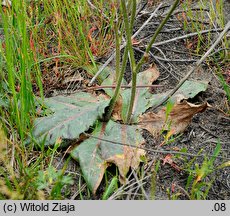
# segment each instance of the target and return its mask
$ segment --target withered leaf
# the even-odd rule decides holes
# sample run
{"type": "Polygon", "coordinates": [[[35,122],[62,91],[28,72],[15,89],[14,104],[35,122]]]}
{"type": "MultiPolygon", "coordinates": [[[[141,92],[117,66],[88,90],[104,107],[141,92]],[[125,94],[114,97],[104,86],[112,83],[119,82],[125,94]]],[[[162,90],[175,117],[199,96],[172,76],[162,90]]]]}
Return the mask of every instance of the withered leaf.
{"type": "Polygon", "coordinates": [[[162,130],[169,130],[170,134],[171,135],[179,133],[184,131],[191,121],[193,116],[198,113],[203,111],[208,107],[208,103],[201,104],[199,105],[195,105],[184,100],[181,102],[176,102],[167,117],[166,113],[166,109],[165,107],[160,110],[157,114],[152,112],[149,112],[139,117],[139,122],[138,124],[140,128],[148,130],[152,135],[156,137],[158,135],[159,135],[162,130]]]}

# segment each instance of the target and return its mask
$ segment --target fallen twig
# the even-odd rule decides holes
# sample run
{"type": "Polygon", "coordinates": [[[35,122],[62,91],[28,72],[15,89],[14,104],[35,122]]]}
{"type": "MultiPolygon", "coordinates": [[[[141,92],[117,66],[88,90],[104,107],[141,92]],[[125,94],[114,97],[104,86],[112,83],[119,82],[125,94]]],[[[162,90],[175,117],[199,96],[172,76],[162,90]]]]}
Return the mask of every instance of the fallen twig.
{"type": "MultiPolygon", "coordinates": [[[[172,14],[175,15],[176,15],[180,13],[184,13],[188,12],[192,10],[192,11],[196,11],[200,12],[209,11],[209,9],[207,8],[193,7],[195,8],[190,8],[186,10],[182,9],[177,10],[172,14]]],[[[165,16],[167,13],[167,11],[163,13],[162,16],[165,16]]]]}
{"type": "MultiPolygon", "coordinates": [[[[95,86],[87,88],[84,89],[86,90],[96,90],[101,89],[112,88],[116,88],[116,85],[106,85],[102,86],[95,86]]],[[[154,88],[161,87],[164,85],[138,85],[135,87],[140,88],[154,88]]],[[[130,88],[133,86],[127,85],[121,85],[121,88],[130,88]]]]}
{"type": "Polygon", "coordinates": [[[136,188],[135,187],[135,191],[133,195],[133,200],[135,200],[135,196],[136,196],[140,188],[142,192],[142,196],[143,194],[145,198],[147,201],[149,198],[143,186],[144,184],[143,185],[143,180],[142,180],[143,178],[139,180],[137,175],[135,171],[135,169],[133,169],[133,175],[135,179],[138,184],[136,188]]]}
{"type": "MultiPolygon", "coordinates": [[[[189,157],[213,157],[213,155],[207,154],[193,154],[185,152],[172,151],[166,150],[162,150],[146,148],[147,147],[134,146],[130,144],[124,143],[119,142],[106,139],[102,138],[86,133],[84,133],[86,136],[99,140],[106,142],[108,142],[116,145],[127,146],[133,148],[141,149],[146,151],[149,152],[153,153],[170,154],[178,154],[183,155],[189,157]]],[[[223,159],[230,160],[230,158],[218,156],[215,157],[218,158],[223,159]]]]}
{"type": "Polygon", "coordinates": [[[211,32],[217,32],[217,31],[219,32],[223,30],[222,28],[220,28],[216,29],[204,30],[203,31],[191,33],[189,34],[177,37],[167,40],[159,42],[154,43],[152,46],[157,46],[162,45],[175,41],[191,37],[201,34],[205,34],[211,32]]]}
{"type": "Polygon", "coordinates": [[[201,128],[212,136],[216,138],[220,138],[219,137],[209,130],[200,124],[199,125],[200,129],[201,128]]]}
{"type": "Polygon", "coordinates": [[[170,62],[195,62],[198,60],[192,59],[174,59],[162,58],[158,56],[154,56],[155,58],[161,61],[170,62]]]}

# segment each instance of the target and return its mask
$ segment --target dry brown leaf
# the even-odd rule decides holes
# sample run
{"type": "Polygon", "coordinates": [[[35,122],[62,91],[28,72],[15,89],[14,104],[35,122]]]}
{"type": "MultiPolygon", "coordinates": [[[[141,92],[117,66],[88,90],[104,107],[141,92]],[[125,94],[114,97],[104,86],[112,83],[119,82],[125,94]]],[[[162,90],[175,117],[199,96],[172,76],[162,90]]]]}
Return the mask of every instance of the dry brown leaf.
{"type": "Polygon", "coordinates": [[[122,110],[122,106],[123,100],[122,102],[122,97],[120,96],[116,102],[112,115],[112,118],[116,121],[118,121],[122,119],[121,114],[122,110]]]}
{"type": "Polygon", "coordinates": [[[168,164],[172,167],[177,171],[180,172],[181,170],[181,168],[176,164],[172,158],[172,156],[173,155],[169,154],[168,155],[167,154],[163,160],[163,165],[168,164]]]}
{"type": "Polygon", "coordinates": [[[181,102],[177,102],[173,107],[166,121],[166,109],[165,107],[160,110],[157,114],[152,112],[147,113],[140,116],[139,120],[139,124],[138,124],[140,128],[148,130],[154,137],[158,136],[163,129],[168,129],[167,125],[169,125],[169,129],[170,135],[176,134],[184,131],[191,121],[192,117],[196,114],[200,112],[202,112],[209,106],[208,103],[201,104],[199,105],[195,105],[184,100],[181,102]]]}
{"type": "MultiPolygon", "coordinates": [[[[124,146],[124,154],[118,155],[114,155],[113,157],[106,159],[107,162],[116,164],[119,170],[119,179],[120,183],[125,184],[127,179],[126,180],[126,176],[130,168],[130,167],[136,170],[138,167],[140,163],[140,158],[145,155],[145,151],[142,149],[138,149],[127,146],[124,146]]],[[[140,146],[142,145],[141,143],[140,146]]]]}
{"type": "Polygon", "coordinates": [[[151,67],[141,73],[145,74],[144,80],[146,78],[148,78],[148,82],[146,83],[146,81],[143,82],[147,84],[152,85],[150,84],[157,80],[160,74],[157,67],[155,67],[157,66],[153,64],[152,66],[151,64],[151,67]]]}

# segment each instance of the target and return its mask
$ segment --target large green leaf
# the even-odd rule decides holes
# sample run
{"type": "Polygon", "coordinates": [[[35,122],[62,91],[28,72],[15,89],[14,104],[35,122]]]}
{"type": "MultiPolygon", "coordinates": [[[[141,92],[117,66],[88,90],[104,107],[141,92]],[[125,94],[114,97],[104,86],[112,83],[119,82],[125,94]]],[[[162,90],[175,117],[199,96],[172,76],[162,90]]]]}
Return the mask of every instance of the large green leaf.
{"type": "Polygon", "coordinates": [[[35,124],[33,131],[33,137],[40,141],[45,138],[45,145],[52,145],[59,139],[70,140],[77,139],[81,133],[88,130],[90,126],[94,124],[97,119],[101,118],[104,112],[105,108],[109,104],[109,100],[102,97],[97,97],[88,93],[82,92],[67,96],[58,96],[45,99],[44,104],[54,113],[47,116],[36,119],[35,124]]]}
{"type": "Polygon", "coordinates": [[[140,128],[139,130],[136,126],[124,125],[119,124],[112,121],[107,122],[109,123],[99,123],[95,130],[90,138],[86,140],[77,147],[71,152],[71,156],[78,161],[79,161],[83,175],[86,181],[88,186],[94,194],[95,193],[103,177],[105,170],[111,162],[112,163],[116,164],[119,170],[120,180],[125,180],[125,177],[130,168],[130,167],[137,168],[139,164],[140,160],[140,156],[144,154],[144,151],[136,148],[135,147],[143,144],[144,140],[141,135],[140,128]],[[125,144],[129,144],[130,146],[125,145],[121,145],[121,143],[125,144]]]}

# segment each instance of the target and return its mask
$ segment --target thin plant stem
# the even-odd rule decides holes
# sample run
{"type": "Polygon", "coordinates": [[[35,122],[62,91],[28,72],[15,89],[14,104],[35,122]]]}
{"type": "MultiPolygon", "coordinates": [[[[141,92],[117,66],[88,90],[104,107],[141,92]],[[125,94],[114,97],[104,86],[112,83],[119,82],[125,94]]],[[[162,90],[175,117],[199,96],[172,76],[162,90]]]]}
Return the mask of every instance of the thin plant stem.
{"type": "Polygon", "coordinates": [[[174,4],[172,6],[167,14],[167,15],[162,21],[155,32],[151,40],[146,48],[145,53],[142,57],[138,63],[136,68],[137,72],[138,72],[145,61],[146,57],[146,55],[148,55],[149,52],[151,48],[157,37],[167,21],[168,21],[170,17],[176,8],[178,4],[181,1],[179,0],[175,0],[174,4]]]}
{"type": "Polygon", "coordinates": [[[124,22],[126,34],[127,40],[127,44],[130,57],[130,62],[132,71],[133,73],[136,65],[136,64],[134,56],[134,52],[132,46],[132,41],[131,36],[132,38],[131,30],[132,32],[135,17],[136,9],[136,0],[133,0],[132,9],[132,13],[130,23],[129,25],[128,12],[126,6],[125,0],[122,0],[121,3],[122,13],[124,17],[124,22]]]}
{"type": "MultiPolygon", "coordinates": [[[[156,16],[158,10],[161,8],[162,4],[162,2],[154,11],[151,15],[135,33],[133,34],[132,39],[134,38],[144,29],[154,16],[156,16]]],[[[91,80],[89,84],[90,85],[92,85],[93,81],[94,83],[96,79],[110,62],[114,59],[115,55],[115,53],[113,53],[104,64],[100,68],[91,80]]],[[[122,49],[126,46],[126,42],[120,46],[120,49],[122,49]]],[[[123,25],[122,27],[124,27],[123,25]]]]}
{"type": "Polygon", "coordinates": [[[108,110],[104,118],[104,121],[108,121],[109,120],[111,116],[117,100],[119,95],[120,90],[122,82],[122,77],[123,79],[124,74],[128,59],[128,48],[126,47],[124,51],[124,57],[123,55],[122,66],[120,70],[120,59],[118,59],[118,55],[120,58],[120,45],[118,35],[118,29],[116,26],[115,31],[117,35],[116,38],[116,74],[119,77],[116,77],[116,80],[117,82],[114,94],[110,102],[108,110]]]}
{"type": "MultiPolygon", "coordinates": [[[[129,24],[127,8],[126,9],[126,4],[124,0],[121,1],[121,6],[124,18],[124,22],[127,38],[127,45],[125,49],[122,63],[122,67],[120,71],[120,63],[119,65],[120,57],[120,45],[118,35],[118,28],[116,27],[115,31],[117,36],[116,37],[116,73],[117,85],[113,96],[110,102],[110,104],[107,112],[104,118],[105,122],[109,120],[111,116],[117,100],[118,98],[121,86],[122,80],[127,63],[128,58],[128,54],[130,55],[131,67],[132,71],[135,71],[135,65],[136,65],[134,56],[134,52],[132,48],[131,34],[131,30],[133,27],[135,17],[136,9],[136,0],[133,0],[132,9],[131,19],[130,22],[132,24],[129,24]]],[[[135,93],[134,91],[134,95],[135,97],[135,93]]],[[[135,79],[135,74],[134,77],[135,79]]]]}
{"type": "Polygon", "coordinates": [[[115,26],[115,31],[116,47],[116,82],[117,82],[119,78],[120,68],[120,55],[121,57],[120,52],[120,40],[119,36],[118,23],[116,23],[115,26]]]}
{"type": "Polygon", "coordinates": [[[124,53],[122,64],[122,67],[120,71],[117,83],[114,94],[110,102],[110,104],[107,112],[105,116],[104,120],[107,121],[109,120],[111,116],[117,100],[119,95],[120,90],[123,76],[124,76],[124,72],[127,64],[128,58],[128,49],[126,46],[124,53]]]}
{"type": "MultiPolygon", "coordinates": [[[[176,0],[173,5],[170,9],[166,17],[164,18],[159,26],[156,31],[148,45],[145,51],[145,53],[140,60],[137,65],[131,62],[132,72],[132,85],[131,94],[128,111],[126,121],[126,123],[131,123],[131,119],[133,107],[134,105],[136,90],[136,85],[137,73],[138,73],[146,58],[151,48],[153,43],[155,42],[156,38],[170,17],[173,12],[176,8],[179,2],[179,0],[176,0]]],[[[133,51],[131,40],[131,36],[127,34],[130,32],[127,28],[128,28],[127,21],[125,18],[124,20],[126,25],[127,41],[127,45],[130,53],[130,57],[132,62],[132,55],[133,51]]],[[[123,11],[124,19],[127,15],[127,14],[125,10],[123,11]]],[[[134,59],[134,54],[133,57],[134,59]]]]}
{"type": "Polygon", "coordinates": [[[132,38],[131,32],[133,28],[134,21],[136,12],[136,0],[133,0],[132,3],[132,11],[130,24],[129,24],[127,8],[126,9],[125,1],[123,0],[121,2],[122,13],[124,17],[125,30],[126,30],[127,45],[126,47],[128,48],[130,60],[132,75],[132,83],[131,94],[128,112],[127,115],[126,122],[129,122],[132,113],[132,109],[134,104],[134,101],[136,93],[136,81],[137,77],[136,68],[136,64],[134,55],[134,51],[132,45],[132,41],[131,36],[132,38]]]}

